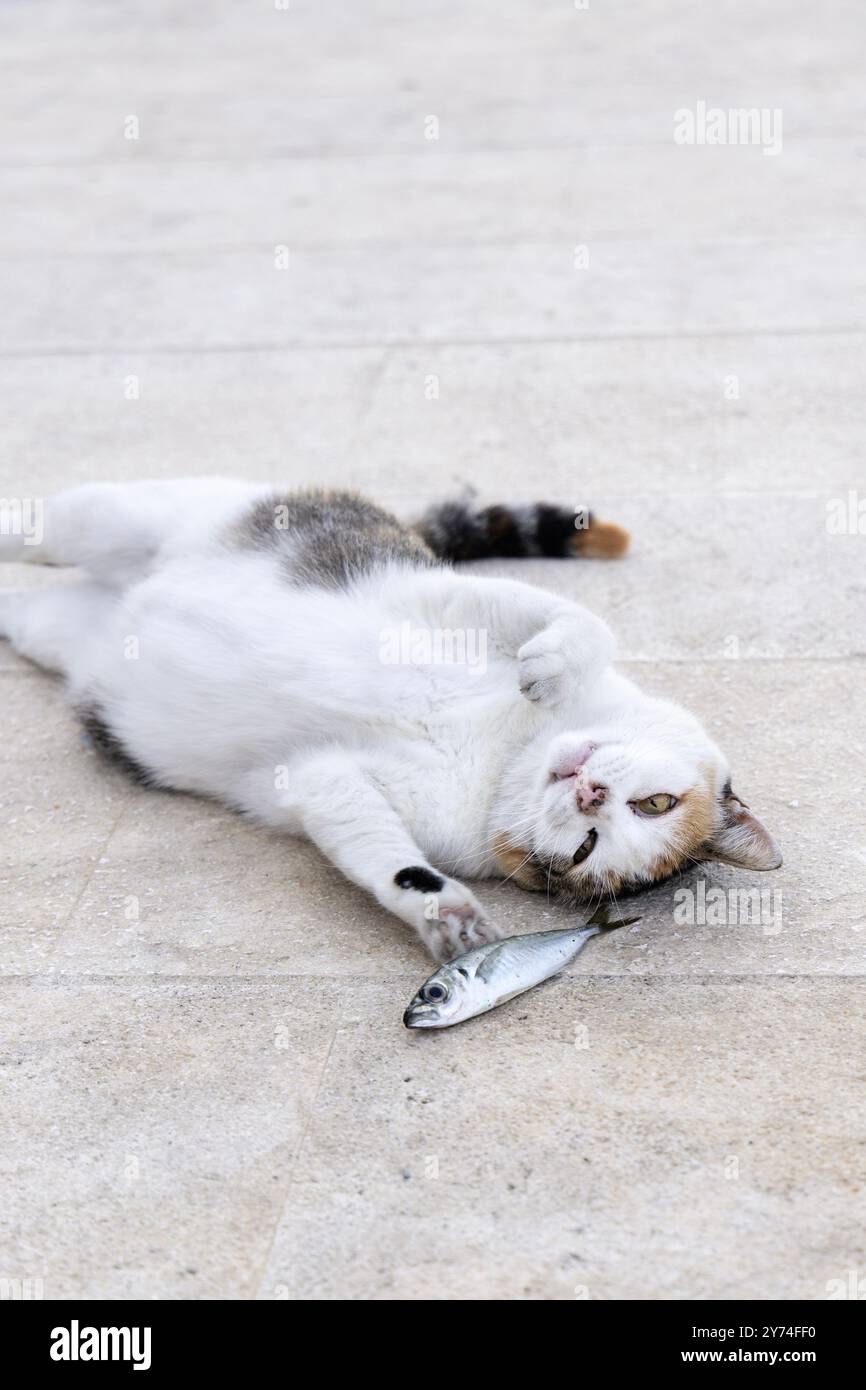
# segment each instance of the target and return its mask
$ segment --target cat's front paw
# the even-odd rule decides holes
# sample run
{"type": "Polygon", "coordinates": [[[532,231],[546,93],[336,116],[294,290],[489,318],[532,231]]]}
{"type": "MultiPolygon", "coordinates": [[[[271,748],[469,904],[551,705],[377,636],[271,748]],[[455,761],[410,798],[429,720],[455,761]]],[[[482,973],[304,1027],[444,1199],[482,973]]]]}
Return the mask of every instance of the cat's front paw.
{"type": "Polygon", "coordinates": [[[543,706],[555,705],[593,683],[613,658],[614,644],[612,634],[605,623],[583,610],[575,608],[575,612],[560,617],[521,646],[518,653],[520,691],[528,701],[543,706]]]}
{"type": "Polygon", "coordinates": [[[457,880],[449,879],[425,866],[411,866],[395,874],[394,885],[400,892],[396,908],[400,915],[414,926],[428,950],[437,960],[448,960],[476,947],[500,939],[502,932],[487,916],[481,906],[468,889],[457,880]]]}
{"type": "Polygon", "coordinates": [[[421,932],[422,939],[437,960],[449,960],[475,948],[500,939],[502,935],[501,929],[488,918],[478,904],[471,900],[454,906],[440,906],[438,918],[427,924],[421,932]]]}
{"type": "Polygon", "coordinates": [[[546,631],[539,634],[523,645],[518,652],[519,671],[519,687],[522,695],[531,702],[544,706],[558,704],[566,694],[567,659],[557,635],[546,631]]]}

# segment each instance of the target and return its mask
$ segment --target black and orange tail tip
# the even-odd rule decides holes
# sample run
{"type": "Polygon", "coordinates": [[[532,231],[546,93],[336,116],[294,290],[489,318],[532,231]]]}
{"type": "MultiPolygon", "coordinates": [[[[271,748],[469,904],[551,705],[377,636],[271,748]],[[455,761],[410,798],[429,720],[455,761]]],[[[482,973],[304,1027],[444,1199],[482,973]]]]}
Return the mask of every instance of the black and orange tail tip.
{"type": "Polygon", "coordinates": [[[570,547],[574,553],[583,558],[596,558],[611,559],[620,558],[628,551],[630,543],[630,535],[625,529],[613,523],[592,521],[588,528],[576,531],[570,542],[570,547]]]}

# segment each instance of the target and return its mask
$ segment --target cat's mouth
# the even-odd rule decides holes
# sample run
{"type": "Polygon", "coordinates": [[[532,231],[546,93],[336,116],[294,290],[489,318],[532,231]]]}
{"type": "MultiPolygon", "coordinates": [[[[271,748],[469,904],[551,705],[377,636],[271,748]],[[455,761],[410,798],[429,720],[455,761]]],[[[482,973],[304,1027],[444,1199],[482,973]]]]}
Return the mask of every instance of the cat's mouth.
{"type": "Polygon", "coordinates": [[[583,863],[588,859],[596,845],[598,838],[598,832],[593,829],[590,830],[581,844],[575,852],[572,861],[574,865],[579,865],[583,863]]]}

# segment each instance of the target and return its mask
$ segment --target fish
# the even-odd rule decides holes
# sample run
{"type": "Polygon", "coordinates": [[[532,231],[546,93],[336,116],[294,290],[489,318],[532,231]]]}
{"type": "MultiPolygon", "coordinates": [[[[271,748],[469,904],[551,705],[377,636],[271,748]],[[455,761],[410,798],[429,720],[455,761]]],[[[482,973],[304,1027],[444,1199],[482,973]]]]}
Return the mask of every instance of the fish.
{"type": "Polygon", "coordinates": [[[557,974],[572,961],[591,937],[626,926],[641,919],[634,917],[613,921],[605,906],[597,910],[585,925],[579,928],[547,931],[505,938],[474,949],[444,964],[429,977],[416,994],[403,1014],[403,1025],[410,1029],[449,1027],[491,1010],[557,974]]]}

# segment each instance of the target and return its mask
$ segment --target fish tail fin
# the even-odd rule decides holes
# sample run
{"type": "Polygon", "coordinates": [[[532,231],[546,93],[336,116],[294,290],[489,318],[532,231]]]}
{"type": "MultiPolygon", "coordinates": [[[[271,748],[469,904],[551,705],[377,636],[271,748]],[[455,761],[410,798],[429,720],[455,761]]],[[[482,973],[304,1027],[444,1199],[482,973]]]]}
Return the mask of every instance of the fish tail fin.
{"type": "Polygon", "coordinates": [[[626,918],[614,919],[610,917],[610,904],[602,904],[595,911],[589,919],[586,925],[597,927],[599,931],[609,931],[621,928],[637,922],[641,919],[639,915],[626,918]]]}

